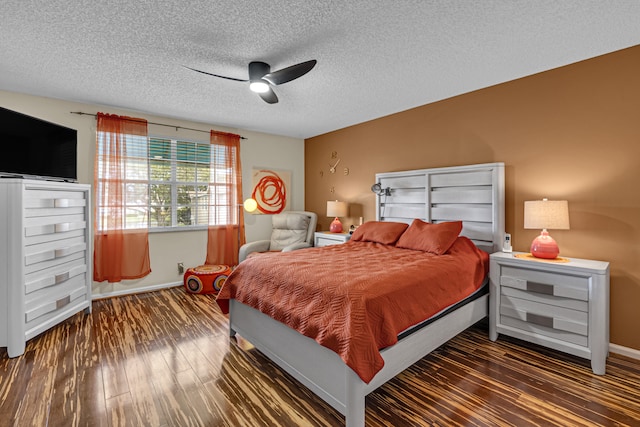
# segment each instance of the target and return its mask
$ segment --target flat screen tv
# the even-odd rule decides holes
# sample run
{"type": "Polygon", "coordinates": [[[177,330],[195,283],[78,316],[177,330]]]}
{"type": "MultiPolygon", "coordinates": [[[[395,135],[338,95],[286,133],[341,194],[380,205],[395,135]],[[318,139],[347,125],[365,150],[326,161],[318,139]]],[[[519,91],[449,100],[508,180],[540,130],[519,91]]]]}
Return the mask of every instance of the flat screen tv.
{"type": "Polygon", "coordinates": [[[62,126],[0,107],[0,145],[3,149],[0,153],[0,177],[16,177],[77,182],[77,130],[62,126]]]}

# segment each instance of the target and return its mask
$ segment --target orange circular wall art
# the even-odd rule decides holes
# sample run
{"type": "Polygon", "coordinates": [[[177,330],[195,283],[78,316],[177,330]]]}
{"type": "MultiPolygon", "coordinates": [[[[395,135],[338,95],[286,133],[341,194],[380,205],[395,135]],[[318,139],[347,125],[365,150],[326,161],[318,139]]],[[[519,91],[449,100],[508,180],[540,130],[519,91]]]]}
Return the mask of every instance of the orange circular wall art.
{"type": "Polygon", "coordinates": [[[251,196],[257,203],[257,210],[263,214],[277,214],[282,212],[286,208],[287,194],[287,184],[280,174],[270,170],[259,170],[254,172],[253,176],[254,180],[254,188],[251,196]]]}

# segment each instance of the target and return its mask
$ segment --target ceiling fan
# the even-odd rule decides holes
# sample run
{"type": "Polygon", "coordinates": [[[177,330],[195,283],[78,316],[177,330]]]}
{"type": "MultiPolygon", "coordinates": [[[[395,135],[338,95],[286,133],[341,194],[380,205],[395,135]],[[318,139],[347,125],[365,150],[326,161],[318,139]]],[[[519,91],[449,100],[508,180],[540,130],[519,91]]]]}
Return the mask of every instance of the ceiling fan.
{"type": "Polygon", "coordinates": [[[189,67],[184,67],[191,70],[208,75],[235,81],[248,82],[251,90],[259,94],[262,99],[269,104],[273,104],[278,102],[278,98],[273,90],[272,86],[283,84],[298,78],[304,75],[313,69],[317,62],[316,60],[309,60],[286,68],[271,72],[269,64],[263,62],[257,61],[250,62],[248,66],[249,79],[241,79],[214,74],[189,67]]]}

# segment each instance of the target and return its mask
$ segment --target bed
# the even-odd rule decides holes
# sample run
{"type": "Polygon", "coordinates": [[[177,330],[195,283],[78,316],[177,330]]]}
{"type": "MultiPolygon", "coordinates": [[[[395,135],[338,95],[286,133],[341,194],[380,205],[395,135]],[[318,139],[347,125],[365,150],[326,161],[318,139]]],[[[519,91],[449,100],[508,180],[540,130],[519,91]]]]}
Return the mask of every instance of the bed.
{"type": "MultiPolygon", "coordinates": [[[[233,298],[221,303],[228,303],[231,337],[237,333],[326,402],[344,415],[346,427],[365,426],[365,396],[456,335],[488,315],[488,294],[474,293],[475,297],[463,304],[455,304],[424,326],[396,336],[394,343],[376,351],[382,363],[372,358],[371,363],[377,365],[373,371],[363,374],[358,361],[353,369],[346,364],[344,353],[337,352],[264,313],[270,311],[261,307],[261,311],[233,298]]],[[[414,224],[415,218],[435,224],[462,221],[461,241],[468,242],[488,253],[495,252],[501,247],[504,233],[504,165],[500,163],[483,164],[376,174],[376,180],[385,191],[376,196],[376,221],[382,222],[414,224]]],[[[342,248],[323,248],[307,249],[309,257],[319,251],[344,251],[349,247],[346,243],[342,248]]],[[[248,275],[251,265],[238,267],[235,273],[237,281],[244,270],[248,275]]]]}

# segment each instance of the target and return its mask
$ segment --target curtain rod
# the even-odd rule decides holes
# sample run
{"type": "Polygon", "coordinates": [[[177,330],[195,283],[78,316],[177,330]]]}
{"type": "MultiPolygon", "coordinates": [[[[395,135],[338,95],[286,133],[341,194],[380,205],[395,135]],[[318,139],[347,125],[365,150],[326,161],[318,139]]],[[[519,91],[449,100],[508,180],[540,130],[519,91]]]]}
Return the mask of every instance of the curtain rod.
{"type": "MultiPolygon", "coordinates": [[[[175,130],[182,129],[194,131],[206,133],[210,133],[210,131],[207,131],[199,129],[191,128],[180,126],[166,124],[153,122],[146,122],[149,124],[170,127],[177,129],[175,130]]],[[[97,114],[88,113],[77,111],[71,111],[70,114],[86,115],[90,116],[97,117],[97,114]]],[[[240,135],[240,139],[246,140],[248,138],[241,136],[240,135]]]]}

